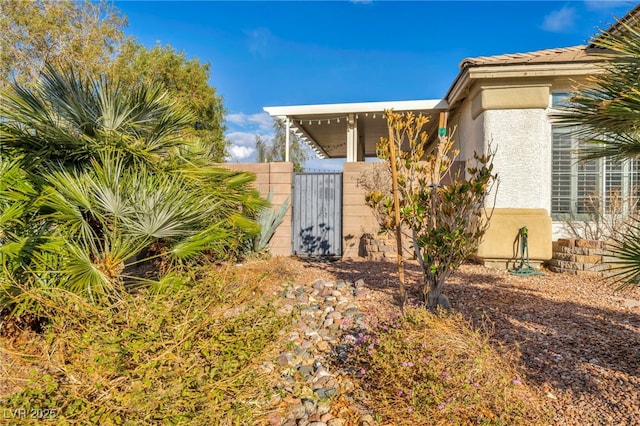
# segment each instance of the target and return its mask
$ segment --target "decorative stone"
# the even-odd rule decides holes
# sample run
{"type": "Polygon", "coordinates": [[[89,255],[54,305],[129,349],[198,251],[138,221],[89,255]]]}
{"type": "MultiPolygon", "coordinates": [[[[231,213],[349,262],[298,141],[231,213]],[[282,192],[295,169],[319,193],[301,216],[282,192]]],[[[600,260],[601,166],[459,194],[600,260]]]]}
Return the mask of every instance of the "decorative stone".
{"type": "Polygon", "coordinates": [[[337,395],[337,390],[333,388],[319,388],[314,390],[314,393],[320,398],[329,398],[337,395]]]}
{"type": "Polygon", "coordinates": [[[291,355],[287,353],[283,353],[277,357],[276,361],[280,366],[284,367],[290,365],[292,362],[292,357],[291,355]]]}
{"type": "Polygon", "coordinates": [[[357,297],[363,297],[369,294],[370,292],[370,290],[364,287],[360,287],[362,288],[357,288],[354,292],[354,296],[357,297]]]}
{"type": "Polygon", "coordinates": [[[332,349],[327,341],[320,341],[322,342],[318,342],[317,347],[318,350],[322,352],[328,352],[332,349]]]}
{"type": "Polygon", "coordinates": [[[315,411],[316,409],[316,402],[310,399],[305,399],[303,402],[303,407],[304,405],[307,414],[309,414],[315,411]]]}
{"type": "Polygon", "coordinates": [[[307,414],[307,412],[303,404],[299,404],[293,406],[289,408],[290,413],[292,414],[295,419],[300,419],[304,418],[307,414]]]}
{"type": "Polygon", "coordinates": [[[359,422],[358,425],[361,426],[373,426],[375,425],[375,421],[373,417],[371,415],[367,414],[361,417],[359,422]]]}
{"type": "Polygon", "coordinates": [[[299,367],[298,368],[298,373],[302,376],[306,378],[310,376],[314,373],[314,370],[312,366],[301,366],[299,367]]]}
{"type": "MultiPolygon", "coordinates": [[[[316,410],[319,415],[322,416],[329,413],[331,409],[331,405],[330,401],[326,400],[322,400],[318,401],[316,410]]],[[[321,417],[321,420],[326,421],[323,417],[321,417]]]]}
{"type": "Polygon", "coordinates": [[[279,426],[282,422],[283,420],[281,415],[277,413],[271,413],[267,415],[266,419],[269,425],[272,426],[279,426]]]}
{"type": "Polygon", "coordinates": [[[323,280],[319,279],[315,281],[314,282],[312,285],[313,288],[317,290],[322,290],[325,286],[325,284],[323,280]]]}

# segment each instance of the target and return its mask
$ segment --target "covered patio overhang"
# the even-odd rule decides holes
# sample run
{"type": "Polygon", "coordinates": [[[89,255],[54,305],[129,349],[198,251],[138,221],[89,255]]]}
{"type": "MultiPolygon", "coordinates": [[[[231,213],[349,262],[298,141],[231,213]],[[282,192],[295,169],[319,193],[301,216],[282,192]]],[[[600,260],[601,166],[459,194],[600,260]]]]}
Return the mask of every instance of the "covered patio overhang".
{"type": "Polygon", "coordinates": [[[287,106],[264,107],[264,110],[272,116],[283,120],[287,129],[287,146],[286,161],[289,161],[288,148],[289,133],[293,132],[313,149],[320,158],[346,158],[347,162],[363,161],[367,157],[376,157],[376,145],[381,137],[389,136],[384,111],[391,109],[397,112],[410,112],[431,116],[427,131],[431,137],[436,137],[438,129],[438,114],[448,110],[448,104],[445,99],[434,100],[397,101],[287,106]]]}

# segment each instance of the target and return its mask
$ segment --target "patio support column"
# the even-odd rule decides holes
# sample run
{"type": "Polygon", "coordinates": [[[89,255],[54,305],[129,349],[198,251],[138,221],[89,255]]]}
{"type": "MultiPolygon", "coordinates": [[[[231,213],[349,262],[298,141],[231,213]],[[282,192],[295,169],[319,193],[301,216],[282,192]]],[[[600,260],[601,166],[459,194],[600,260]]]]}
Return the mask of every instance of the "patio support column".
{"type": "Polygon", "coordinates": [[[291,121],[288,116],[285,119],[285,128],[286,126],[285,135],[285,140],[286,144],[285,153],[285,162],[290,162],[290,131],[291,121]]]}
{"type": "Polygon", "coordinates": [[[352,112],[348,115],[347,130],[347,162],[354,162],[358,161],[358,145],[357,124],[355,116],[352,112]]]}

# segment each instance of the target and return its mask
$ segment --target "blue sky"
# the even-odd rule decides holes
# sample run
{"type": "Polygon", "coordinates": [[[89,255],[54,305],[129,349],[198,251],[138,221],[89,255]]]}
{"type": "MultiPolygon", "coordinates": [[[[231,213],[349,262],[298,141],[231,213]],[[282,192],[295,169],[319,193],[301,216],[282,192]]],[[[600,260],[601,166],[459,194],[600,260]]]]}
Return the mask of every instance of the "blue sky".
{"type": "MultiPolygon", "coordinates": [[[[255,161],[255,135],[268,139],[272,135],[271,120],[261,108],[268,106],[394,100],[437,99],[443,97],[459,70],[458,66],[463,58],[572,46],[586,43],[593,34],[633,8],[635,1],[498,1],[446,1],[374,1],[279,2],[161,1],[116,1],[116,5],[128,18],[129,24],[126,33],[145,45],[168,44],[187,55],[211,64],[211,83],[223,97],[227,113],[228,138],[232,143],[230,161],[255,161]]],[[[333,161],[309,160],[306,166],[312,169],[339,168],[333,161]]]]}

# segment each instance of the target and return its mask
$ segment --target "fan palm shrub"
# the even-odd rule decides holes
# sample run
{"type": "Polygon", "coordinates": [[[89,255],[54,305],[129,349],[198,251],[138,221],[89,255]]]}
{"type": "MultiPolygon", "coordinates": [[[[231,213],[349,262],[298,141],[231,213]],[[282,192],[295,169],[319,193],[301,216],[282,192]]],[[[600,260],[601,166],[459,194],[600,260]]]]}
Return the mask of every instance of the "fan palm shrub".
{"type": "MultiPolygon", "coordinates": [[[[583,160],[602,158],[614,160],[637,159],[640,155],[640,22],[637,18],[637,7],[629,16],[636,14],[636,18],[618,21],[618,28],[612,31],[603,32],[594,39],[593,44],[604,50],[605,61],[601,73],[591,76],[589,87],[573,93],[568,103],[555,118],[561,123],[570,126],[577,126],[577,132],[585,138],[587,145],[580,153],[583,160]]],[[[616,259],[612,264],[616,282],[622,286],[637,285],[640,281],[640,234],[638,230],[639,219],[635,213],[628,218],[628,223],[615,233],[611,247],[611,253],[616,259]]]]}
{"type": "Polygon", "coordinates": [[[556,118],[558,122],[571,126],[577,126],[577,132],[584,136],[588,144],[581,152],[583,160],[606,157],[616,161],[631,158],[637,158],[640,154],[640,21],[636,20],[627,22],[619,21],[620,31],[602,32],[592,43],[597,47],[603,49],[601,54],[606,61],[601,65],[602,72],[588,77],[589,86],[573,93],[569,101],[556,118]]]}
{"type": "Polygon", "coordinates": [[[105,76],[94,79],[76,74],[72,69],[61,70],[49,66],[36,86],[23,86],[15,84],[4,92],[0,112],[2,118],[0,149],[9,156],[19,154],[24,156],[25,164],[39,167],[57,163],[65,165],[83,166],[100,151],[107,148],[119,151],[133,162],[145,162],[149,164],[163,164],[163,160],[176,153],[176,147],[185,144],[180,138],[188,125],[190,114],[184,107],[169,99],[161,86],[139,84],[133,87],[126,87],[105,76]]]}
{"type": "Polygon", "coordinates": [[[253,218],[267,203],[252,187],[254,175],[213,167],[202,152],[181,139],[190,113],[168,98],[161,88],[152,86],[124,87],[105,77],[94,80],[48,67],[40,83],[32,89],[15,85],[7,92],[1,108],[0,142],[3,155],[0,166],[0,304],[13,304],[18,310],[29,311],[37,308],[37,292],[62,289],[84,296],[95,303],[108,304],[118,300],[122,292],[141,285],[162,288],[175,271],[208,257],[218,259],[230,256],[260,230],[253,218]]]}

